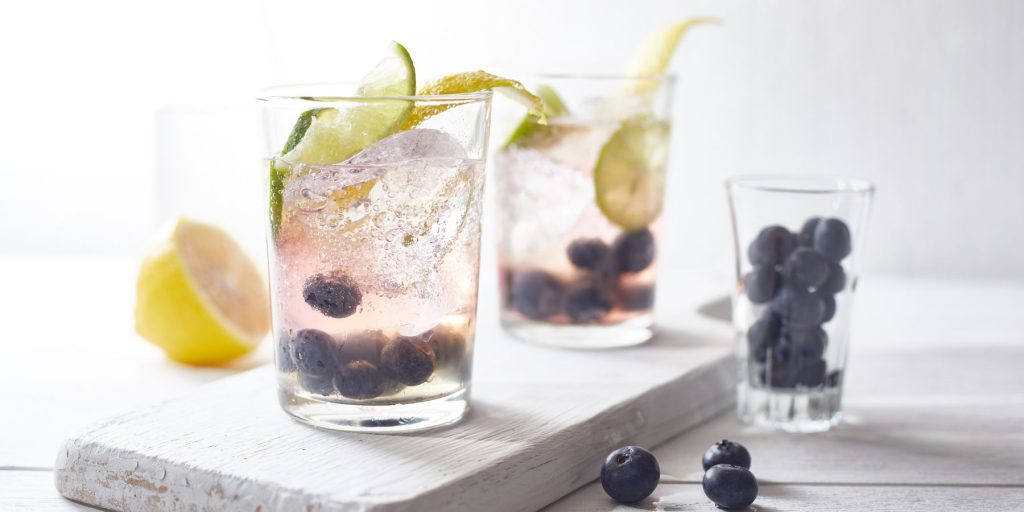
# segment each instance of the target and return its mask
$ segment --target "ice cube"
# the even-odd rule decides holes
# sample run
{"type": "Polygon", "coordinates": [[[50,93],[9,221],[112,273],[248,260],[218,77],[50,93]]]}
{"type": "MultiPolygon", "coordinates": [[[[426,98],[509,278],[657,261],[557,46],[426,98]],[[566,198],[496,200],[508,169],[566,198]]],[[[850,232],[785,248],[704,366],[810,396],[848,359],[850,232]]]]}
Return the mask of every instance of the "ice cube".
{"type": "Polygon", "coordinates": [[[447,133],[434,129],[414,129],[400,132],[385,138],[373,144],[349,159],[345,164],[358,165],[375,165],[401,162],[415,159],[438,158],[449,158],[462,159],[467,157],[466,151],[460,142],[447,133]]]}
{"type": "Polygon", "coordinates": [[[502,239],[503,257],[513,264],[526,263],[554,249],[577,222],[593,197],[592,180],[578,170],[560,164],[550,159],[542,152],[532,149],[511,149],[496,153],[495,159],[503,221],[502,239]]]}

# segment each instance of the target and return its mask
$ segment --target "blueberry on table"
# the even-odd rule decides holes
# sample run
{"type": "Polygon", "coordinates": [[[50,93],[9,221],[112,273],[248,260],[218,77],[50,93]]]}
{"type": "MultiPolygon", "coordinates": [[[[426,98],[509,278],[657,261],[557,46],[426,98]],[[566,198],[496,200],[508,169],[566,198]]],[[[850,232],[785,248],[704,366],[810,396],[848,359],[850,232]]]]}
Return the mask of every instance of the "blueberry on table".
{"type": "Polygon", "coordinates": [[[611,249],[605,242],[600,239],[595,238],[593,239],[579,239],[572,242],[567,249],[567,255],[571,263],[578,268],[586,270],[595,270],[607,265],[611,257],[611,249]]]}
{"type": "Polygon", "coordinates": [[[815,230],[819,222],[822,220],[821,217],[812,217],[805,221],[800,231],[797,236],[797,241],[799,246],[813,247],[814,235],[815,230]]]}
{"type": "Polygon", "coordinates": [[[622,233],[613,241],[612,249],[617,271],[625,273],[635,273],[644,270],[653,262],[655,255],[655,243],[653,235],[650,230],[645,228],[640,230],[622,233]]]}
{"type": "Polygon", "coordinates": [[[299,372],[298,377],[298,381],[300,386],[311,393],[318,395],[325,396],[331,395],[335,390],[333,374],[325,375],[317,375],[299,372]]]}
{"type": "Polygon", "coordinates": [[[802,361],[799,373],[798,384],[807,387],[819,387],[825,384],[827,365],[825,361],[821,359],[808,359],[802,361]]]}
{"type": "Polygon", "coordinates": [[[648,451],[638,446],[627,446],[616,450],[607,456],[601,470],[601,484],[605,492],[616,501],[627,504],[639,502],[650,495],[658,485],[660,477],[660,468],[655,456],[648,451]]]}
{"type": "Polygon", "coordinates": [[[729,464],[743,467],[749,469],[751,465],[751,457],[749,452],[742,444],[723,439],[717,442],[707,449],[702,458],[702,464],[705,471],[714,466],[720,464],[729,464]]]}
{"type": "Polygon", "coordinates": [[[427,342],[418,337],[398,337],[388,342],[384,347],[380,355],[382,366],[395,380],[408,386],[415,386],[426,382],[434,372],[436,359],[433,350],[427,342]]]}
{"type": "Polygon", "coordinates": [[[542,271],[529,271],[515,274],[512,280],[512,288],[513,304],[516,310],[526,317],[535,320],[544,319],[558,313],[562,304],[564,291],[562,283],[550,274],[542,271]]]}
{"type": "Polygon", "coordinates": [[[744,288],[747,296],[750,301],[755,304],[761,304],[767,302],[772,299],[779,287],[779,281],[777,271],[772,267],[756,267],[744,276],[744,288]]]}
{"type": "Polygon", "coordinates": [[[389,338],[380,331],[366,331],[352,332],[345,336],[338,347],[336,353],[338,364],[343,364],[354,361],[363,360],[379,366],[381,352],[389,338]]]}
{"type": "Polygon", "coordinates": [[[305,282],[303,289],[303,299],[308,305],[325,315],[334,318],[345,318],[355,313],[362,300],[362,293],[351,278],[339,271],[314,275],[305,282]]]}
{"type": "Polygon", "coordinates": [[[754,502],[758,493],[758,486],[756,478],[748,469],[740,466],[727,464],[719,464],[712,467],[705,472],[702,484],[706,496],[720,508],[733,510],[746,508],[754,502]]]}
{"type": "Polygon", "coordinates": [[[825,311],[821,321],[821,323],[825,323],[830,321],[834,316],[836,312],[836,299],[832,296],[826,295],[821,297],[823,302],[825,306],[825,311]]]}
{"type": "Polygon", "coordinates": [[[792,233],[783,226],[773,225],[762,229],[748,248],[748,258],[754,266],[767,267],[774,267],[781,264],[792,250],[795,243],[792,233]]]}
{"type": "Polygon", "coordinates": [[[291,343],[291,353],[292,359],[300,373],[323,376],[334,373],[336,364],[334,359],[335,343],[330,335],[322,331],[314,329],[304,329],[296,332],[291,343]]]}
{"type": "Polygon", "coordinates": [[[845,288],[846,282],[846,275],[842,266],[838,263],[830,263],[828,278],[816,289],[816,293],[827,295],[834,295],[840,292],[845,288]]]}
{"type": "Polygon", "coordinates": [[[627,285],[619,288],[615,294],[616,303],[623,311],[642,311],[651,309],[654,305],[655,295],[655,289],[654,285],[627,285]]]}
{"type": "Polygon", "coordinates": [[[818,223],[814,232],[814,249],[821,254],[827,259],[833,262],[838,262],[851,253],[851,236],[849,228],[842,220],[835,218],[827,218],[818,223]]]}
{"type": "Polygon", "coordinates": [[[768,350],[776,344],[780,333],[781,325],[781,318],[777,315],[769,312],[747,329],[747,338],[751,357],[756,361],[762,363],[766,361],[768,356],[768,350]]]}
{"type": "Polygon", "coordinates": [[[826,304],[821,298],[812,294],[803,293],[788,287],[784,287],[771,302],[771,309],[781,316],[783,322],[797,326],[810,327],[819,325],[824,319],[826,312],[826,304]]]}
{"type": "Polygon", "coordinates": [[[335,376],[334,383],[339,393],[348,398],[357,399],[370,399],[380,396],[389,386],[390,382],[386,375],[375,365],[367,361],[352,361],[341,366],[335,376]]]}
{"type": "Polygon", "coordinates": [[[786,281],[786,285],[802,291],[808,291],[821,285],[829,278],[829,262],[814,250],[808,247],[800,247],[791,253],[785,262],[783,269],[783,275],[786,281]]]}
{"type": "Polygon", "coordinates": [[[565,302],[565,312],[573,323],[590,323],[598,321],[613,308],[612,298],[605,292],[594,287],[587,286],[568,292],[565,302]]]}

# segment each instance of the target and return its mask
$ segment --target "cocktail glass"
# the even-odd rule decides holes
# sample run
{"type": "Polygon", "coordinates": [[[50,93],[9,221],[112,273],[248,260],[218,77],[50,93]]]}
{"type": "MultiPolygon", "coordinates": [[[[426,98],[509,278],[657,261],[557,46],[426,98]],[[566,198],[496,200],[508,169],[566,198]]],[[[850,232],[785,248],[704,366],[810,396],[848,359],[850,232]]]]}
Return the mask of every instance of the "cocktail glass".
{"type": "Polygon", "coordinates": [[[491,91],[433,96],[360,97],[357,84],[273,87],[262,94],[268,143],[266,157],[270,285],[280,403],[285,411],[301,421],[328,429],[382,432],[407,432],[455,423],[467,412],[476,314],[481,207],[491,91]],[[297,149],[295,135],[319,123],[326,127],[306,140],[348,134],[340,143],[366,146],[335,164],[308,163],[339,158],[336,153],[323,157],[312,144],[297,149]],[[374,123],[406,108],[430,108],[432,115],[415,126],[386,128],[392,134],[379,138],[384,128],[374,123]],[[351,119],[364,123],[368,130],[352,130],[351,119]],[[301,151],[302,163],[288,159],[301,151]]]}
{"type": "Polygon", "coordinates": [[[669,139],[670,102],[673,80],[671,76],[640,77],[539,75],[526,82],[544,101],[548,119],[547,125],[528,115],[495,153],[500,225],[499,257],[502,293],[501,317],[504,328],[521,339],[536,343],[575,348],[597,348],[636,345],[652,337],[656,268],[669,139]]]}

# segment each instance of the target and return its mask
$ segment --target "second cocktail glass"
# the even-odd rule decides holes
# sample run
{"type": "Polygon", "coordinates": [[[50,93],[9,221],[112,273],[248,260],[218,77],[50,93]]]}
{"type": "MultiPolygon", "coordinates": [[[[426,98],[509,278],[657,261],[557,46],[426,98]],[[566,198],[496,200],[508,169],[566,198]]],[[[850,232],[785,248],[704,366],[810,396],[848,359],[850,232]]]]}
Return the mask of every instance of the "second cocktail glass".
{"type": "Polygon", "coordinates": [[[576,348],[597,348],[636,345],[652,337],[655,276],[669,141],[670,102],[673,80],[671,76],[644,77],[540,75],[526,85],[544,98],[548,124],[527,115],[498,149],[495,156],[501,228],[499,253],[502,294],[502,325],[515,336],[534,343],[576,348]]]}

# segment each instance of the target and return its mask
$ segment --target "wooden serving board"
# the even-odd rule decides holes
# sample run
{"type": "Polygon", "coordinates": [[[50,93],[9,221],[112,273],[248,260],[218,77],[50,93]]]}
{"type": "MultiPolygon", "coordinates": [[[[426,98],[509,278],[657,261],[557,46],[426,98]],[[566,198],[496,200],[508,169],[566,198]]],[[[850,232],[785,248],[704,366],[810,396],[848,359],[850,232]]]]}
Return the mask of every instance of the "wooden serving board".
{"type": "Polygon", "coordinates": [[[663,329],[655,340],[642,347],[603,351],[570,351],[535,347],[512,340],[495,325],[478,333],[470,415],[459,426],[404,436],[342,433],[319,430],[293,421],[277,406],[273,370],[266,366],[201,387],[186,396],[104,421],[65,441],[56,464],[56,485],[62,496],[112,510],[151,511],[263,511],[532,510],[550,503],[598,477],[601,461],[609,451],[624,444],[657,445],[732,406],[735,381],[730,328],[720,322],[663,329]]]}

